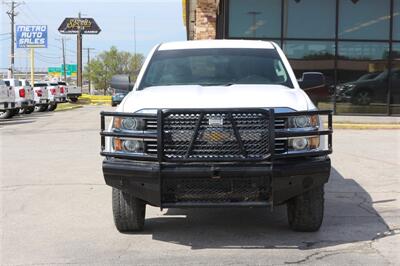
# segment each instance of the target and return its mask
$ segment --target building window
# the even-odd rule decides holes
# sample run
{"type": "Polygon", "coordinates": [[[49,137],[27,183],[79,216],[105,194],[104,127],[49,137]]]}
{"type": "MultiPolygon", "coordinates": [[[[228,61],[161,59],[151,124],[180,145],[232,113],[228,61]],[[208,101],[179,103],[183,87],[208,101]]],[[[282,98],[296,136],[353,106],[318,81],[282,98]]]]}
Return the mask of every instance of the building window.
{"type": "Polygon", "coordinates": [[[390,19],[390,0],[339,0],[339,22],[338,39],[368,39],[385,40],[389,39],[390,19]]]}
{"type": "Polygon", "coordinates": [[[284,51],[288,58],[297,78],[300,79],[305,72],[320,72],[324,74],[326,79],[326,86],[310,88],[302,88],[308,95],[315,105],[322,109],[332,109],[331,98],[333,90],[334,80],[334,70],[335,46],[334,42],[324,41],[284,41],[284,51]]]}
{"type": "Polygon", "coordinates": [[[393,22],[393,39],[398,40],[400,40],[400,0],[394,0],[394,5],[393,22]]]}
{"type": "Polygon", "coordinates": [[[283,36],[290,38],[335,38],[335,20],[336,0],[325,0],[322,5],[320,0],[285,0],[284,11],[284,29],[283,36]]]}
{"type": "Polygon", "coordinates": [[[392,53],[393,55],[391,79],[391,113],[394,114],[400,114],[400,43],[394,43],[393,45],[393,49],[392,53]]]}
{"type": "Polygon", "coordinates": [[[387,110],[388,76],[388,65],[389,43],[359,42],[339,42],[338,49],[339,53],[338,62],[338,84],[336,88],[336,109],[337,113],[362,113],[385,114],[387,110]]]}
{"type": "Polygon", "coordinates": [[[388,59],[389,49],[389,43],[369,42],[339,42],[338,48],[339,54],[339,59],[350,60],[348,59],[355,60],[377,60],[388,59]]]}
{"type": "Polygon", "coordinates": [[[239,0],[229,0],[229,30],[228,35],[232,38],[279,38],[281,31],[281,0],[245,0],[247,1],[239,0]]]}
{"type": "Polygon", "coordinates": [[[335,47],[334,42],[324,41],[286,41],[284,44],[284,50],[287,57],[291,59],[320,60],[324,60],[328,59],[333,60],[335,55],[335,47]]]}

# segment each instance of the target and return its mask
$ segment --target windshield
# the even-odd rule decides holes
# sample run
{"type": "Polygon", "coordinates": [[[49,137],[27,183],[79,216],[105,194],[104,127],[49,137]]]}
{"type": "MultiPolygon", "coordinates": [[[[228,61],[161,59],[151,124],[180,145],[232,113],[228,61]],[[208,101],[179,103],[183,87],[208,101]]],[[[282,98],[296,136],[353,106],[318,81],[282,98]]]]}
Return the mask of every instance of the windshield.
{"type": "Polygon", "coordinates": [[[176,50],[158,51],[152,58],[139,87],[141,89],[152,86],[185,85],[199,85],[204,86],[242,84],[278,84],[293,88],[288,74],[276,50],[268,49],[232,49],[223,48],[219,49],[198,49],[176,50]]]}

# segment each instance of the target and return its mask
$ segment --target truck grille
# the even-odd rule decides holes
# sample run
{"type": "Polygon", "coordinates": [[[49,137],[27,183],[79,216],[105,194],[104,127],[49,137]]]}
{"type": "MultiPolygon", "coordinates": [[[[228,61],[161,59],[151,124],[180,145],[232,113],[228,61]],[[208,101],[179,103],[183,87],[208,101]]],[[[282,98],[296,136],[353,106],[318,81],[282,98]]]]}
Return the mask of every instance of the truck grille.
{"type": "Polygon", "coordinates": [[[254,160],[267,158],[270,154],[270,121],[267,113],[263,112],[253,112],[249,113],[237,112],[201,112],[197,113],[169,113],[164,117],[163,124],[163,150],[164,158],[168,160],[241,160],[245,159],[254,160]]]}
{"type": "Polygon", "coordinates": [[[197,203],[201,202],[204,203],[211,202],[215,203],[228,202],[259,202],[268,200],[269,186],[269,177],[252,177],[246,178],[242,178],[221,178],[217,179],[205,178],[186,178],[164,179],[162,191],[162,201],[168,203],[186,202],[197,203]]]}
{"type": "MultiPolygon", "coordinates": [[[[282,139],[279,139],[275,140],[275,146],[274,150],[275,154],[282,154],[286,152],[287,150],[287,140],[282,139]]],[[[149,154],[156,155],[157,153],[157,142],[158,141],[155,140],[151,141],[146,141],[146,153],[149,154]]],[[[147,119],[146,122],[146,130],[155,131],[157,130],[157,119],[155,118],[153,119],[147,119]]],[[[282,129],[286,128],[286,123],[287,119],[281,118],[279,119],[275,119],[274,123],[276,131],[278,129],[282,129]]]]}

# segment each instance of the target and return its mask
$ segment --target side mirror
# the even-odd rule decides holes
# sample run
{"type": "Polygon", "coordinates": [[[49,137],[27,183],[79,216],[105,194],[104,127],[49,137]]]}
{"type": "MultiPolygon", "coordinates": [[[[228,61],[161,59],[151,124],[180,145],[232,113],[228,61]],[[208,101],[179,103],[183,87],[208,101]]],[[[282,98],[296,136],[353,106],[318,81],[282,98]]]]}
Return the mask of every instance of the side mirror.
{"type": "Polygon", "coordinates": [[[130,80],[130,76],[128,75],[114,75],[111,80],[110,84],[111,88],[112,88],[118,91],[128,91],[132,90],[133,86],[133,85],[130,80]]]}
{"type": "Polygon", "coordinates": [[[316,87],[321,87],[325,85],[325,77],[322,73],[318,72],[304,72],[301,79],[299,81],[298,79],[299,85],[302,89],[308,89],[316,87]]]}

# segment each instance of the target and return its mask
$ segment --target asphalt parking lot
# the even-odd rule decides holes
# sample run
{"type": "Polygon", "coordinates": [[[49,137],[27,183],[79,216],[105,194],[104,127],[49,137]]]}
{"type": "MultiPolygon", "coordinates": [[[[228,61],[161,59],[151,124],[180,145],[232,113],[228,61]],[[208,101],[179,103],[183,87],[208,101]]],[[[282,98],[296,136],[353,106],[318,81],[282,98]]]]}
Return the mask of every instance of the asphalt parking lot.
{"type": "Polygon", "coordinates": [[[99,126],[99,113],[101,109],[112,110],[111,107],[89,106],[75,110],[53,113],[37,113],[0,122],[1,178],[1,265],[101,264],[136,265],[205,265],[240,264],[263,265],[305,264],[338,265],[350,264],[363,265],[399,265],[400,227],[400,130],[336,130],[334,136],[333,168],[330,181],[326,187],[326,208],[323,226],[318,233],[298,233],[290,231],[287,225],[285,207],[277,207],[273,213],[266,209],[239,209],[161,210],[153,207],[147,207],[145,231],[137,234],[121,234],[114,228],[111,209],[111,189],[104,184],[101,169],[99,126]]]}

